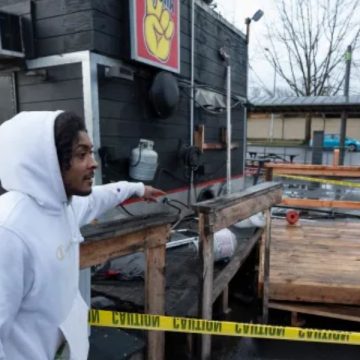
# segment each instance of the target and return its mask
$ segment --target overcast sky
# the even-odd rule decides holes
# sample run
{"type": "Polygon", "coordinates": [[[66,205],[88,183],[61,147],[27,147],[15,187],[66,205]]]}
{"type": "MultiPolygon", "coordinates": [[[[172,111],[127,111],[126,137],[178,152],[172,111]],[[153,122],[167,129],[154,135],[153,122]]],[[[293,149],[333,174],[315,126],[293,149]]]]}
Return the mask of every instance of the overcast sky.
{"type": "MultiPolygon", "coordinates": [[[[268,64],[264,58],[263,50],[267,47],[265,38],[266,28],[265,24],[276,17],[276,6],[274,0],[216,0],[217,7],[216,11],[220,12],[227,20],[245,33],[245,17],[251,17],[259,9],[264,10],[264,17],[257,22],[252,22],[250,26],[250,63],[251,67],[250,72],[250,87],[258,84],[260,86],[266,86],[270,91],[273,88],[274,74],[272,67],[268,64]]],[[[279,79],[277,79],[278,85],[279,87],[279,79]]]]}
{"type": "MultiPolygon", "coordinates": [[[[257,22],[252,22],[250,28],[250,58],[249,56],[250,68],[249,93],[251,96],[251,88],[255,86],[266,87],[271,92],[273,88],[274,78],[274,70],[270,64],[264,59],[264,50],[267,46],[267,40],[265,36],[266,32],[266,25],[276,21],[277,17],[276,0],[213,0],[217,5],[216,10],[231,23],[241,30],[245,33],[245,26],[244,21],[246,17],[252,17],[255,12],[259,9],[264,10],[264,17],[257,22]]],[[[353,56],[350,85],[350,94],[360,94],[360,48],[353,51],[353,56]]],[[[276,84],[277,88],[286,86],[277,75],[276,84]]]]}

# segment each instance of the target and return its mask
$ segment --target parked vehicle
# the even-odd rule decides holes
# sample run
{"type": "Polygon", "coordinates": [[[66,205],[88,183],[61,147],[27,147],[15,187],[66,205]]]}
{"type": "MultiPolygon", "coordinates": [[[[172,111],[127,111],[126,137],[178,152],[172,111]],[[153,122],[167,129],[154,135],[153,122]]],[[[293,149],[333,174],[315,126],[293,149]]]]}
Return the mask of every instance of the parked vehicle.
{"type": "MultiPolygon", "coordinates": [[[[323,144],[323,148],[326,149],[330,150],[335,149],[340,147],[340,136],[337,134],[325,134],[324,137],[323,144]]],[[[345,140],[345,146],[347,150],[352,152],[356,151],[360,151],[360,141],[356,139],[348,137],[346,137],[345,140]]],[[[310,143],[311,147],[313,142],[311,138],[310,143]]]]}

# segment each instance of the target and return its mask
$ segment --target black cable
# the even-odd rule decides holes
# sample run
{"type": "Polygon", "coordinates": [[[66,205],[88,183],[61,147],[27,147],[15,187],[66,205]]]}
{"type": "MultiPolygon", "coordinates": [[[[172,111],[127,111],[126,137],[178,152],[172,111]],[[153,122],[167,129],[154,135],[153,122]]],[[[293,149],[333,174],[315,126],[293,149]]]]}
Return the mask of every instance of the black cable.
{"type": "Polygon", "coordinates": [[[139,157],[136,163],[132,165],[130,161],[130,167],[136,167],[140,162],[141,161],[142,147],[143,146],[139,145],[139,157]]]}
{"type": "Polygon", "coordinates": [[[196,188],[196,184],[194,180],[193,193],[194,191],[194,197],[197,202],[198,196],[197,189],[196,188]]]}
{"type": "MultiPolygon", "coordinates": [[[[176,222],[174,222],[171,228],[172,229],[176,229],[176,227],[184,221],[186,221],[190,219],[196,220],[196,218],[195,214],[190,214],[178,219],[176,222]]],[[[193,231],[196,233],[198,232],[195,230],[190,230],[193,231]]]]}
{"type": "Polygon", "coordinates": [[[191,208],[189,206],[182,202],[178,200],[174,199],[168,199],[168,202],[173,202],[178,203],[183,206],[187,208],[191,208]]]}
{"type": "Polygon", "coordinates": [[[155,182],[156,186],[157,187],[161,177],[162,172],[163,173],[165,173],[170,176],[174,179],[184,184],[187,184],[188,182],[186,180],[176,176],[171,171],[164,168],[160,168],[158,171],[157,177],[155,182]]]}
{"type": "Polygon", "coordinates": [[[219,187],[218,191],[217,196],[220,196],[222,193],[226,184],[226,182],[222,182],[219,187]]]}
{"type": "Polygon", "coordinates": [[[182,210],[178,207],[174,205],[173,205],[169,203],[171,202],[168,201],[164,202],[164,203],[173,208],[177,210],[178,212],[178,216],[180,214],[182,210]]]}
{"type": "Polygon", "coordinates": [[[129,214],[127,215],[134,217],[132,216],[136,216],[136,215],[130,212],[121,204],[117,205],[127,214],[129,214]]]}

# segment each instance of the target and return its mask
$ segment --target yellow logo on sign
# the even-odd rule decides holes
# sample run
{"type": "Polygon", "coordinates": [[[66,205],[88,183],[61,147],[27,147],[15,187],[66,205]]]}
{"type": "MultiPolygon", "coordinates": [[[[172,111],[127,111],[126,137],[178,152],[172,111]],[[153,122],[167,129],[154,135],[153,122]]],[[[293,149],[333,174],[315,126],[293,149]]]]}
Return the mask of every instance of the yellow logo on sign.
{"type": "Polygon", "coordinates": [[[151,54],[161,61],[166,61],[168,60],[171,48],[171,41],[174,34],[175,28],[174,22],[171,18],[171,14],[165,5],[163,0],[147,0],[146,5],[146,14],[144,20],[144,32],[146,44],[151,54]]]}

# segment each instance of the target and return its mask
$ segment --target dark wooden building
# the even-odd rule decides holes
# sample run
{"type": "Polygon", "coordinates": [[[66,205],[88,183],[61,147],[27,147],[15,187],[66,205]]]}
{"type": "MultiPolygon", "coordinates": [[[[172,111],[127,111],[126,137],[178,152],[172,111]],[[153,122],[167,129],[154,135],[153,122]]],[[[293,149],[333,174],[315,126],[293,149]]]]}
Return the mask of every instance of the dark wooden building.
{"type": "MultiPolygon", "coordinates": [[[[187,189],[190,179],[190,172],[194,170],[194,182],[197,188],[222,183],[226,174],[226,148],[221,136],[226,125],[226,100],[227,78],[227,61],[218,53],[223,46],[229,56],[231,69],[231,93],[232,141],[234,145],[231,164],[234,184],[242,182],[244,143],[244,121],[246,114],[243,104],[247,96],[247,48],[245,36],[227,22],[204,2],[195,0],[194,73],[194,114],[192,122],[190,106],[193,95],[191,90],[192,48],[191,34],[192,0],[177,0],[180,8],[179,35],[180,72],[171,74],[179,91],[176,107],[166,116],[159,116],[150,91],[159,72],[171,72],[134,60],[131,56],[131,0],[0,0],[1,35],[3,47],[7,36],[12,36],[17,31],[7,28],[6,14],[20,15],[20,30],[23,56],[9,54],[4,48],[0,52],[0,123],[20,111],[35,110],[71,110],[85,117],[88,130],[93,139],[96,152],[100,149],[100,157],[102,162],[99,183],[129,178],[129,157],[131,150],[137,146],[140,138],[152,140],[159,157],[159,162],[155,178],[149,183],[169,191],[174,192],[187,189]],[[210,146],[201,153],[188,147],[192,144],[192,123],[195,135],[198,128],[203,129],[205,136],[204,143],[210,146]],[[204,89],[206,94],[214,95],[217,100],[204,100],[204,89]]],[[[166,82],[159,96],[167,97],[166,82]]]]}

